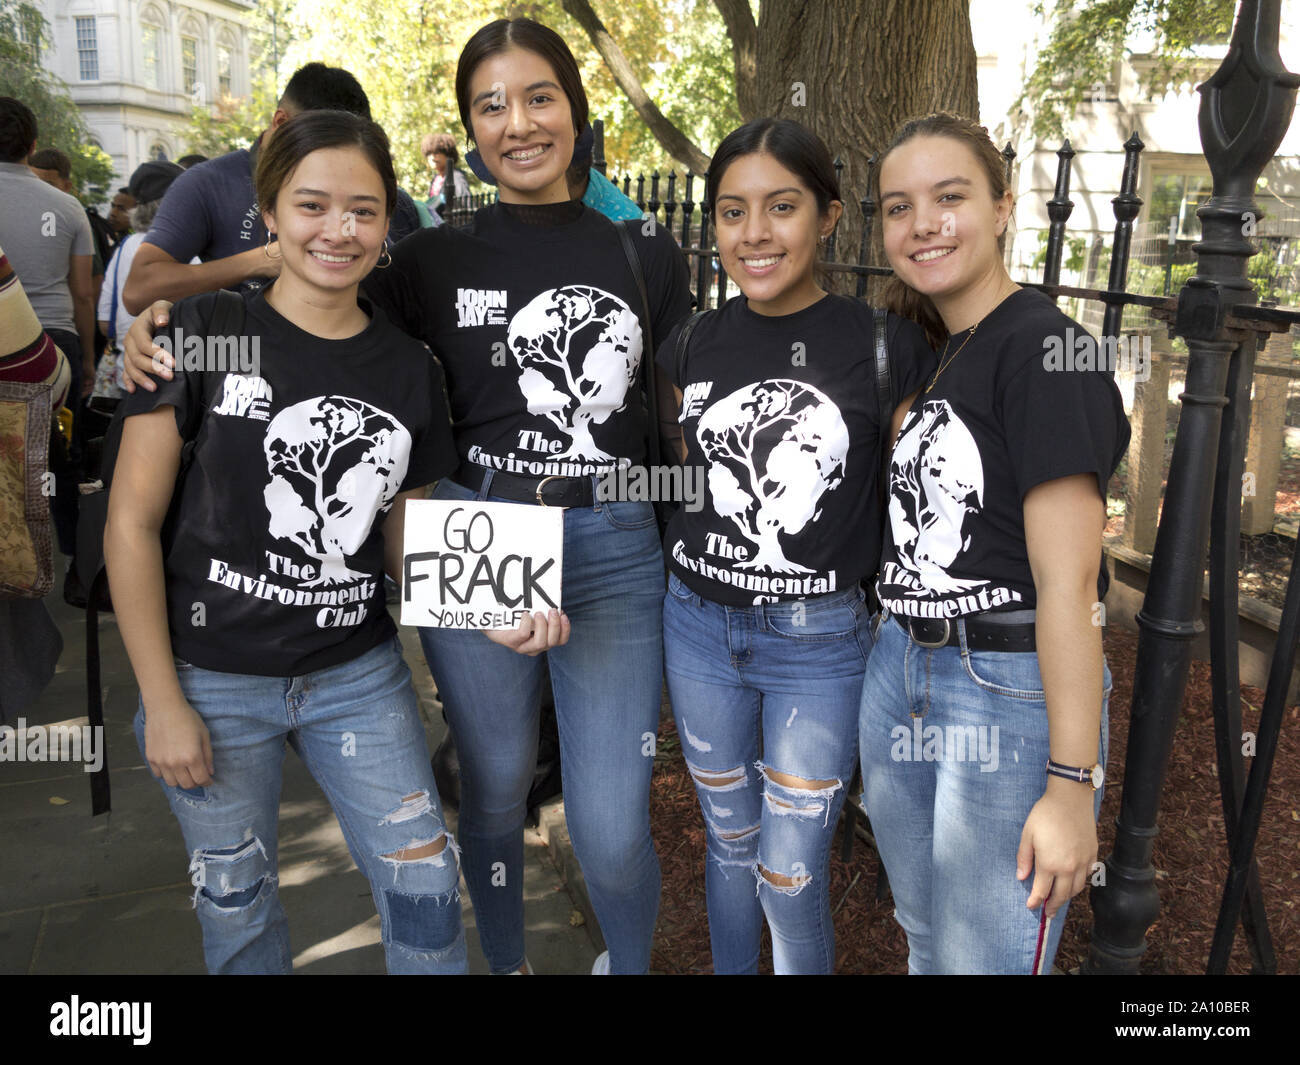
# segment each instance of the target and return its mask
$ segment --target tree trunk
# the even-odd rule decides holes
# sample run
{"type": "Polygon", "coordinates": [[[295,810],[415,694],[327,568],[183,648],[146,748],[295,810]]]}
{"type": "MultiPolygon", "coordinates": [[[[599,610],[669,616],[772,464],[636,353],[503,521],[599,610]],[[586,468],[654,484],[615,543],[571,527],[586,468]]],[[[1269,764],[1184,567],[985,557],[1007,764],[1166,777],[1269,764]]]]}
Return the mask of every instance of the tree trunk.
{"type": "Polygon", "coordinates": [[[706,169],[709,157],[672,123],[649,97],[627,58],[612,37],[587,0],[562,0],[563,9],[579,23],[604,61],[619,86],[632,104],[638,114],[664,149],[684,166],[699,173],[706,169]]]}
{"type": "Polygon", "coordinates": [[[835,260],[857,262],[863,221],[858,202],[867,194],[867,158],[885,147],[894,130],[906,119],[938,110],[950,110],[978,119],[976,59],[970,25],[969,0],[763,0],[758,26],[757,57],[758,114],[796,119],[813,130],[845,164],[840,177],[846,212],[837,230],[835,260]]]}

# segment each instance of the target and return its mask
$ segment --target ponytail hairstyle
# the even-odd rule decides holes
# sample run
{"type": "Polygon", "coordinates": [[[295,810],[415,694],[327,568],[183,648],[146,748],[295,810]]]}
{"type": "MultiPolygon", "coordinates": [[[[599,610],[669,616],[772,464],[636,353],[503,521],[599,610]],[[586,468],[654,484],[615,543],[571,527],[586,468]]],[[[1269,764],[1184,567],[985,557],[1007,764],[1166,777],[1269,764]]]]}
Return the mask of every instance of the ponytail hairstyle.
{"type": "MultiPolygon", "coordinates": [[[[1000,200],[1009,189],[1005,159],[993,142],[986,128],[973,119],[950,112],[937,112],[908,120],[896,132],[882,155],[874,176],[874,194],[878,203],[880,195],[880,177],[884,161],[892,151],[918,136],[936,136],[947,137],[966,146],[985,171],[994,201],[1000,200]]],[[[931,298],[916,291],[895,275],[887,282],[881,301],[888,309],[921,325],[930,343],[936,348],[948,339],[948,331],[931,298]]],[[[1006,229],[997,239],[998,251],[1005,251],[1006,229]]]]}

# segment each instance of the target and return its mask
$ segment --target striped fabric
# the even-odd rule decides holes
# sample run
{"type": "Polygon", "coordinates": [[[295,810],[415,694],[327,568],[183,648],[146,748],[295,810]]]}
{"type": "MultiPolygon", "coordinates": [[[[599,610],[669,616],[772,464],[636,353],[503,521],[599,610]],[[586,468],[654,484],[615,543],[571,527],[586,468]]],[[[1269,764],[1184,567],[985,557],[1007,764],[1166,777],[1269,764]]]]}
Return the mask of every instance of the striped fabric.
{"type": "Polygon", "coordinates": [[[65,358],[42,328],[27,298],[20,280],[0,248],[0,381],[27,383],[47,382],[54,387],[55,410],[63,404],[70,379],[70,372],[65,358]]]}

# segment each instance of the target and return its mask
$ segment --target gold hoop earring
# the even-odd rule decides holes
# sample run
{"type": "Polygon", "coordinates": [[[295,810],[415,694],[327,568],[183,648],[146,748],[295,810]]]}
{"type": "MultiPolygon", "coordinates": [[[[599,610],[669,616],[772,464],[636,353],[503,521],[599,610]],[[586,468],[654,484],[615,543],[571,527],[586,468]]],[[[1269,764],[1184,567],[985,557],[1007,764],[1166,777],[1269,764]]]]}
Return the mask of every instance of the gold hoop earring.
{"type": "Polygon", "coordinates": [[[386,268],[391,265],[392,261],[391,255],[389,251],[387,239],[385,238],[381,252],[381,257],[376,263],[375,269],[381,269],[386,268]],[[385,257],[387,261],[384,261],[385,257]]]}
{"type": "MultiPolygon", "coordinates": [[[[264,253],[267,259],[272,260],[277,260],[282,258],[282,252],[273,255],[270,250],[273,238],[276,234],[268,232],[267,242],[264,247],[264,253]]],[[[278,239],[274,242],[278,245],[278,239]]]]}

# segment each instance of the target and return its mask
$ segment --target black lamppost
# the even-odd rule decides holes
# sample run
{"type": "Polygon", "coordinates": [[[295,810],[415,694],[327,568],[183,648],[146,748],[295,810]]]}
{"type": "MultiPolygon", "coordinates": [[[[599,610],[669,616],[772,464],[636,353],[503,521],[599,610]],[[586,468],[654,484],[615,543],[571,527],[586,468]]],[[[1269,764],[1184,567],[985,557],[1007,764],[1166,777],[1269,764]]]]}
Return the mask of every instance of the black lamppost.
{"type": "Polygon", "coordinates": [[[1257,302],[1245,268],[1255,249],[1249,237],[1260,214],[1253,197],[1256,182],[1288,130],[1300,77],[1284,69],[1278,51],[1281,0],[1242,0],[1229,52],[1218,71],[1201,87],[1200,130],[1205,155],[1213,176],[1213,195],[1198,211],[1203,239],[1196,245],[1197,271],[1180,292],[1174,331],[1188,342],[1188,362],[1183,403],[1143,608],[1138,617],[1139,639],[1123,790],[1114,848],[1106,863],[1106,881],[1091,894],[1095,919],[1087,972],[1136,972],[1146,947],[1145,932],[1159,913],[1152,858],[1160,799],[1190,663],[1192,638],[1197,634],[1219,440],[1230,361],[1243,345],[1255,345],[1255,335],[1228,321],[1232,307],[1257,302]]]}

